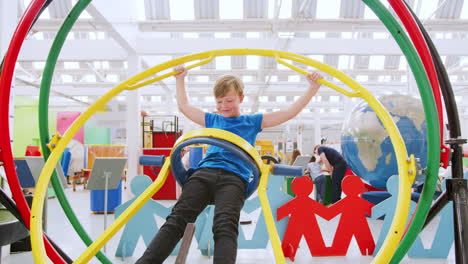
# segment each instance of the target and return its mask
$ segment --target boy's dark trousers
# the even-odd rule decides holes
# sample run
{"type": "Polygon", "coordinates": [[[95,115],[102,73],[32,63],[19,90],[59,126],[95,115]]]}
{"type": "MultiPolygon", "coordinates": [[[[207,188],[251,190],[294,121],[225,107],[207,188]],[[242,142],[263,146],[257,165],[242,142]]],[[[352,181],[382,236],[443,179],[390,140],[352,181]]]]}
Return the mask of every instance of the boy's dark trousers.
{"type": "Polygon", "coordinates": [[[182,193],[167,219],[140,259],[136,263],[140,264],[145,263],[151,264],[162,263],[168,257],[183,235],[187,223],[195,222],[198,215],[204,210],[207,205],[211,204],[215,204],[215,212],[213,222],[213,230],[215,246],[213,263],[227,264],[228,263],[235,263],[237,252],[237,247],[238,227],[240,212],[243,206],[245,199],[247,183],[237,175],[222,169],[214,168],[201,168],[189,177],[183,188],[182,193]]]}

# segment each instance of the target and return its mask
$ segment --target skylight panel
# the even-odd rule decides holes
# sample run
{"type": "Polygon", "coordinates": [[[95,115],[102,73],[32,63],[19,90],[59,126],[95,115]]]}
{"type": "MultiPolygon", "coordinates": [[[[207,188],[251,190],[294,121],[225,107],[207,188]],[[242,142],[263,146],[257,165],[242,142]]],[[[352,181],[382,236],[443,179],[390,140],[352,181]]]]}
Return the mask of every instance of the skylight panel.
{"type": "Polygon", "coordinates": [[[148,18],[146,18],[145,9],[145,5],[144,0],[139,0],[136,4],[136,10],[135,8],[137,20],[140,21],[144,21],[148,18]]]}
{"type": "Polygon", "coordinates": [[[96,69],[101,69],[102,67],[102,62],[100,61],[94,61],[93,63],[93,67],[96,69]]]}
{"type": "Polygon", "coordinates": [[[39,70],[43,70],[45,66],[45,62],[41,61],[35,61],[37,62],[32,62],[32,64],[34,68],[39,70]]]}
{"type": "Polygon", "coordinates": [[[260,38],[260,33],[258,32],[246,32],[246,38],[260,38]]]}
{"type": "Polygon", "coordinates": [[[93,17],[85,10],[83,10],[83,11],[80,15],[78,19],[90,19],[93,17]]]}
{"type": "Polygon", "coordinates": [[[353,37],[353,32],[342,32],[341,34],[341,38],[344,39],[352,39],[353,37]]]}
{"type": "Polygon", "coordinates": [[[67,69],[79,69],[80,67],[78,62],[73,62],[68,61],[64,62],[64,68],[67,69]]]}
{"type": "Polygon", "coordinates": [[[317,19],[335,19],[339,18],[340,6],[340,1],[342,0],[317,0],[317,19]]]}
{"type": "Polygon", "coordinates": [[[222,0],[219,0],[219,10],[220,14],[219,14],[221,19],[243,19],[243,1],[222,0]]]}
{"type": "Polygon", "coordinates": [[[245,75],[243,76],[242,77],[242,81],[245,83],[254,81],[253,80],[253,76],[249,75],[245,75]]]}
{"type": "Polygon", "coordinates": [[[118,82],[119,80],[119,78],[117,74],[107,74],[106,76],[106,80],[112,82],[118,82]]]}
{"type": "Polygon", "coordinates": [[[286,96],[276,96],[276,102],[286,102],[286,96]]]}
{"type": "Polygon", "coordinates": [[[460,17],[462,19],[468,19],[468,2],[464,2],[461,12],[460,17]]]}
{"type": "Polygon", "coordinates": [[[385,56],[381,55],[377,55],[373,56],[370,56],[369,59],[369,69],[374,69],[383,70],[384,68],[384,66],[385,56]]]}
{"type": "Polygon", "coordinates": [[[291,18],[292,12],[292,0],[282,0],[278,2],[281,3],[279,15],[279,19],[280,18],[284,19],[291,18]]]}
{"type": "Polygon", "coordinates": [[[382,75],[378,76],[378,81],[381,82],[389,82],[390,80],[390,76],[388,75],[382,75]]]}
{"type": "Polygon", "coordinates": [[[167,39],[171,38],[171,32],[151,32],[151,34],[154,38],[158,38],[167,39]]]}
{"type": "Polygon", "coordinates": [[[400,60],[398,69],[401,70],[406,70],[407,66],[407,62],[405,57],[401,57],[400,60]]]}
{"type": "Polygon", "coordinates": [[[96,32],[89,32],[88,35],[89,39],[92,40],[96,40],[97,38],[96,32]]]}
{"type": "Polygon", "coordinates": [[[44,36],[43,32],[37,32],[32,35],[36,38],[34,39],[40,40],[44,40],[44,36]]]}
{"type": "Polygon", "coordinates": [[[73,77],[70,75],[66,74],[62,74],[61,76],[63,84],[64,83],[71,83],[73,81],[73,77]]]}
{"type": "Polygon", "coordinates": [[[102,68],[105,69],[109,69],[110,67],[109,62],[107,61],[102,61],[102,68]]]}
{"type": "Polygon", "coordinates": [[[357,75],[356,77],[356,81],[359,82],[364,82],[368,81],[368,76],[366,75],[357,75]]]}
{"type": "Polygon", "coordinates": [[[289,75],[288,78],[288,82],[300,82],[301,79],[299,75],[289,75]]]}
{"type": "Polygon", "coordinates": [[[324,32],[310,32],[310,38],[313,39],[325,39],[326,35],[326,33],[324,32]]]}
{"type": "Polygon", "coordinates": [[[224,39],[232,38],[231,37],[231,33],[229,32],[215,32],[214,35],[215,38],[224,39]]]}
{"type": "Polygon", "coordinates": [[[277,0],[268,0],[268,17],[270,18],[274,18],[275,16],[275,1],[277,0]]]}
{"type": "Polygon", "coordinates": [[[269,80],[269,82],[278,82],[278,76],[276,75],[268,75],[270,76],[265,76],[265,82],[269,80]]]}
{"type": "Polygon", "coordinates": [[[170,16],[172,20],[194,20],[194,0],[178,0],[176,1],[169,1],[170,8],[170,16]]]}
{"type": "Polygon", "coordinates": [[[384,32],[374,32],[373,34],[373,38],[376,39],[387,39],[389,37],[388,33],[384,32]]]}
{"type": "Polygon", "coordinates": [[[421,19],[427,19],[431,17],[432,17],[438,6],[438,4],[439,0],[424,0],[424,4],[421,4],[421,8],[419,13],[418,16],[421,19]]]}
{"type": "Polygon", "coordinates": [[[215,60],[216,69],[224,70],[228,70],[231,69],[231,57],[229,56],[224,56],[222,57],[216,57],[215,60]]]}
{"type": "Polygon", "coordinates": [[[67,34],[66,39],[67,40],[71,40],[75,39],[75,34],[72,32],[69,33],[71,34],[67,34]]]}
{"type": "Polygon", "coordinates": [[[88,75],[84,75],[82,79],[82,82],[88,82],[93,83],[91,82],[96,82],[96,76],[93,74],[86,74],[88,75]]]}
{"type": "Polygon", "coordinates": [[[268,102],[268,96],[259,96],[259,102],[264,103],[268,102]]]}
{"type": "Polygon", "coordinates": [[[199,34],[195,32],[184,32],[183,34],[183,38],[190,39],[194,39],[199,38],[199,34]]]}
{"type": "Polygon", "coordinates": [[[203,75],[205,76],[197,76],[195,77],[195,81],[200,82],[209,82],[209,76],[203,75]]]}
{"type": "Polygon", "coordinates": [[[105,33],[101,31],[100,31],[98,32],[97,33],[97,39],[101,40],[105,39],[105,33]]]}
{"type": "MultiPolygon", "coordinates": [[[[340,55],[339,57],[338,64],[338,68],[339,70],[350,69],[350,61],[352,61],[352,58],[348,55],[340,55]]],[[[351,63],[352,65],[352,62],[351,63]]]]}
{"type": "Polygon", "coordinates": [[[246,65],[247,69],[259,69],[260,59],[260,57],[258,56],[246,56],[246,65]]]}
{"type": "Polygon", "coordinates": [[[43,10],[42,14],[40,15],[40,19],[50,19],[50,14],[48,9],[44,9],[46,10],[43,10]]]}
{"type": "Polygon", "coordinates": [[[294,32],[278,32],[278,37],[281,38],[294,38],[294,32]]]}

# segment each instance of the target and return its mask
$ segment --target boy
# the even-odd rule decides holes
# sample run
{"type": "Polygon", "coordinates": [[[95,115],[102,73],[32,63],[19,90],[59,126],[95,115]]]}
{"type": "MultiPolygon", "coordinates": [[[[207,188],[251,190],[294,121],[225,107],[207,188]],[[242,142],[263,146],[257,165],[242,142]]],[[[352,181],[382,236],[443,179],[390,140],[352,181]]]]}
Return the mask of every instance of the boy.
{"type": "MultiPolygon", "coordinates": [[[[169,255],[183,235],[187,223],[194,222],[207,205],[213,203],[215,207],[215,213],[213,221],[213,230],[215,246],[213,263],[235,263],[237,251],[238,223],[241,210],[243,206],[246,194],[247,181],[252,173],[248,165],[232,154],[219,147],[210,146],[205,157],[199,164],[198,168],[187,180],[183,187],[182,193],[166,221],[137,263],[162,263],[169,255]]],[[[241,115],[239,107],[244,98],[242,81],[237,77],[228,75],[220,78],[215,85],[214,90],[217,114],[205,112],[189,104],[185,88],[185,77],[187,73],[187,69],[181,65],[173,69],[180,73],[176,75],[176,94],[179,110],[190,120],[204,127],[223,129],[241,136],[253,146],[257,135],[262,129],[278,125],[296,116],[308,103],[317,92],[320,86],[317,80],[323,78],[319,73],[309,73],[306,78],[310,85],[308,90],[286,110],[278,111],[265,114],[241,115]]]]}

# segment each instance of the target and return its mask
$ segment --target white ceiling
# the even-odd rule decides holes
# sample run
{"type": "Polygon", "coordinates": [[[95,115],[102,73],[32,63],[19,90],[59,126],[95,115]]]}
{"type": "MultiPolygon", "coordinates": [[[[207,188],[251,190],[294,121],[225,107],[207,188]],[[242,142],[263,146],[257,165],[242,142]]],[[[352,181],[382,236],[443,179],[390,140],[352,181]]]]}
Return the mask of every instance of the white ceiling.
{"type": "MultiPolygon", "coordinates": [[[[60,55],[53,80],[50,103],[53,109],[82,110],[111,88],[133,75],[136,69],[128,69],[129,61],[135,54],[140,61],[138,72],[168,60],[189,54],[215,49],[238,48],[258,48],[288,51],[311,57],[343,71],[359,82],[376,96],[396,92],[417,94],[418,90],[401,51],[384,26],[360,0],[137,0],[93,0],[74,27],[60,55]]],[[[214,106],[211,93],[212,86],[217,77],[226,73],[238,74],[245,80],[247,99],[244,107],[248,110],[270,111],[286,107],[305,90],[306,84],[303,77],[265,57],[244,56],[240,57],[218,57],[215,62],[190,71],[188,89],[195,105],[210,111],[214,106]]],[[[414,0],[408,2],[419,15],[431,35],[446,66],[457,98],[461,115],[468,116],[468,41],[468,4],[461,0],[414,0]]],[[[38,90],[45,61],[55,34],[76,0],[54,0],[35,25],[23,47],[16,70],[16,95],[38,96],[38,90]]],[[[306,124],[319,121],[323,124],[341,124],[346,114],[356,102],[324,86],[298,119],[306,124]]],[[[141,89],[141,108],[151,114],[178,114],[175,102],[173,77],[141,89]]],[[[18,0],[18,18],[30,1],[18,0]]],[[[125,94],[112,101],[114,105],[125,105],[125,94]]]]}

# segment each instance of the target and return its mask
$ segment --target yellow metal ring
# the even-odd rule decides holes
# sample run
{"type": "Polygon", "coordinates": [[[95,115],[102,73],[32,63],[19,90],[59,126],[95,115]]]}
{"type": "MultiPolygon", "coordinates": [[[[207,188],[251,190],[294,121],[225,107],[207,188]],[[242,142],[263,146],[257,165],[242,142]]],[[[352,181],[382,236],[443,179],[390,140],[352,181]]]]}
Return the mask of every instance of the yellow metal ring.
{"type": "MultiPolygon", "coordinates": [[[[293,53],[281,51],[258,49],[226,49],[210,51],[189,55],[160,64],[138,74],[119,84],[101,97],[76,119],[56,145],[45,165],[37,182],[31,213],[31,240],[34,258],[37,263],[47,263],[45,248],[41,238],[43,234],[42,226],[43,206],[49,181],[53,171],[67,145],[78,131],[90,117],[103,108],[107,102],[123,91],[132,90],[177,74],[176,72],[171,72],[155,78],[153,75],[181,64],[197,61],[189,69],[208,62],[218,56],[256,55],[276,58],[279,62],[302,74],[306,74],[307,72],[283,60],[290,60],[314,67],[340,80],[354,91],[348,91],[323,79],[318,81],[339,92],[351,97],[362,97],[374,110],[382,122],[388,133],[395,150],[400,180],[399,185],[398,203],[395,215],[389,233],[381,249],[383,255],[392,255],[401,238],[409,211],[409,205],[411,189],[411,184],[414,178],[408,174],[408,169],[413,169],[405,162],[408,155],[402,138],[395,124],[380,102],[374,98],[370,92],[342,72],[332,67],[306,57],[293,53]]],[[[136,212],[133,207],[142,206],[143,199],[137,199],[126,211],[136,212]]],[[[111,225],[102,235],[116,234],[117,230],[110,230],[119,227],[116,225],[111,225]]],[[[262,177],[259,188],[266,186],[267,177],[262,177]],[[263,182],[265,186],[261,187],[263,182]]],[[[90,260],[81,256],[75,263],[84,263],[90,260]]],[[[163,168],[170,165],[166,162],[163,168]]],[[[115,221],[124,216],[125,212],[115,221]]]]}

